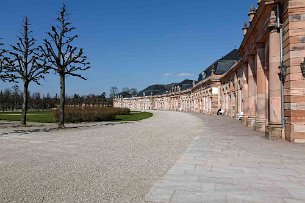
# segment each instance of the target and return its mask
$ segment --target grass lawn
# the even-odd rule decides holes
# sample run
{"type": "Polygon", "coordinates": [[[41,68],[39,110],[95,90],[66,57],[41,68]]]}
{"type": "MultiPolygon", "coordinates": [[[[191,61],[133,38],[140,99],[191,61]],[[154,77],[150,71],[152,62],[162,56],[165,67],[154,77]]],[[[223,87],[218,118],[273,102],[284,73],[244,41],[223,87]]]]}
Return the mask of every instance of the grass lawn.
{"type": "Polygon", "coordinates": [[[119,121],[137,121],[149,118],[153,116],[153,114],[149,112],[131,112],[130,115],[117,115],[115,119],[119,121]]]}
{"type": "MultiPolygon", "coordinates": [[[[54,123],[55,121],[53,111],[29,111],[27,115],[27,121],[30,122],[50,123],[54,123]]],[[[153,114],[148,112],[131,112],[131,114],[129,115],[118,115],[115,117],[115,121],[123,121],[121,122],[128,121],[137,121],[152,117],[153,114]]],[[[20,121],[21,117],[21,112],[0,112],[0,120],[15,121],[20,121]]]]}
{"type": "MultiPolygon", "coordinates": [[[[27,121],[30,122],[50,123],[54,123],[55,121],[54,114],[53,116],[53,111],[29,111],[27,114],[27,121]]],[[[0,120],[15,121],[20,121],[21,119],[21,112],[0,112],[0,120]]]]}

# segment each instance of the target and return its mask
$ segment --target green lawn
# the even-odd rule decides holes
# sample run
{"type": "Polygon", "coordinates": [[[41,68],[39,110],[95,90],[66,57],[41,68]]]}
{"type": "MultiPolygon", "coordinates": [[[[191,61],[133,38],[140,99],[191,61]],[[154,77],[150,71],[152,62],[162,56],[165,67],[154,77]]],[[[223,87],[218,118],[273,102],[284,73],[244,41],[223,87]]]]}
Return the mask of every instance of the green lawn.
{"type": "MultiPolygon", "coordinates": [[[[52,111],[29,111],[27,115],[27,121],[30,122],[51,123],[54,123],[55,121],[54,116],[52,111]]],[[[15,121],[20,121],[21,119],[21,112],[0,112],[0,120],[15,121]]]]}
{"type": "Polygon", "coordinates": [[[149,118],[153,116],[153,114],[149,112],[131,112],[130,115],[117,115],[115,119],[119,121],[137,121],[149,118]]]}
{"type": "MultiPolygon", "coordinates": [[[[27,121],[30,122],[50,123],[54,123],[55,121],[53,111],[29,111],[27,117],[27,121]]],[[[137,121],[145,119],[150,117],[154,114],[147,112],[131,112],[131,114],[129,115],[117,115],[115,119],[115,121],[123,121],[121,122],[128,121],[137,121]]],[[[20,121],[21,117],[21,112],[0,112],[0,120],[15,121],[20,121]]]]}

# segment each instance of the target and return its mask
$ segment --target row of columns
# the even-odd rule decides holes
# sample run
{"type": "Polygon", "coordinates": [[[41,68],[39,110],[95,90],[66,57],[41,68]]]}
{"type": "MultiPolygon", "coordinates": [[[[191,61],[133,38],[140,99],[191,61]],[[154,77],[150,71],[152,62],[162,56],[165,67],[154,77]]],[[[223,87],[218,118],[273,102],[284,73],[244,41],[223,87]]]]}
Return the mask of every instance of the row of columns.
{"type": "Polygon", "coordinates": [[[242,92],[243,86],[241,82],[242,78],[235,73],[235,75],[229,79],[230,82],[226,82],[222,84],[221,91],[221,109],[224,110],[224,114],[229,116],[231,117],[235,117],[239,115],[243,112],[243,96],[242,92]]]}
{"type": "Polygon", "coordinates": [[[199,112],[208,114],[212,113],[212,98],[210,94],[205,94],[202,92],[196,95],[190,92],[186,93],[183,93],[171,96],[157,97],[146,97],[124,98],[117,99],[113,102],[115,107],[125,107],[133,109],[144,110],[152,109],[157,110],[163,110],[182,111],[186,111],[199,112]]]}
{"type": "Polygon", "coordinates": [[[243,101],[244,123],[248,126],[253,128],[258,131],[266,131],[266,135],[271,139],[280,138],[281,136],[281,95],[280,90],[281,84],[279,67],[280,63],[280,49],[279,44],[280,40],[280,36],[276,29],[273,29],[269,35],[269,41],[262,43],[257,43],[256,46],[255,54],[249,54],[247,57],[247,62],[243,66],[243,71],[244,75],[243,80],[243,86],[242,90],[243,94],[243,101]]]}

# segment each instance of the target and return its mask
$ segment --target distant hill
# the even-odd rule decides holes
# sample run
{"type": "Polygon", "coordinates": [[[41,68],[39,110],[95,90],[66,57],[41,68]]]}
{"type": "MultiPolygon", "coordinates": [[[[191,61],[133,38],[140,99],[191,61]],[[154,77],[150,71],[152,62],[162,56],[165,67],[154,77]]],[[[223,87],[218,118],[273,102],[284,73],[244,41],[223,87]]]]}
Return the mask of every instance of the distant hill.
{"type": "MultiPolygon", "coordinates": [[[[233,50],[223,57],[217,60],[205,69],[199,74],[198,81],[195,81],[187,79],[179,83],[163,84],[156,84],[149,86],[141,91],[139,92],[137,96],[141,96],[160,95],[165,94],[170,92],[175,87],[179,86],[181,91],[192,88],[193,84],[193,82],[199,82],[207,78],[212,74],[211,70],[214,70],[214,74],[217,75],[221,75],[228,71],[240,58],[239,54],[237,49],[233,49],[233,50]]],[[[125,98],[132,97],[132,95],[126,92],[122,92],[118,95],[120,95],[125,98]]]]}
{"type": "Polygon", "coordinates": [[[156,84],[149,86],[143,90],[138,93],[138,97],[139,96],[159,95],[167,93],[171,91],[173,87],[175,87],[179,86],[181,91],[182,90],[183,90],[191,88],[193,84],[193,80],[186,79],[179,83],[163,84],[156,84]]]}

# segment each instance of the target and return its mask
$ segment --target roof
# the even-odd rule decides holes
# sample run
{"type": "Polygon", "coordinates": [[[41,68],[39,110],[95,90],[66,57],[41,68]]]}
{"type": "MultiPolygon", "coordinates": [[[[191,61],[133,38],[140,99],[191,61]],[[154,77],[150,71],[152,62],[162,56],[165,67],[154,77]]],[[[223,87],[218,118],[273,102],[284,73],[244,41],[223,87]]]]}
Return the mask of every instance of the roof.
{"type": "MultiPolygon", "coordinates": [[[[219,75],[221,75],[227,72],[236,62],[240,60],[240,55],[239,57],[238,49],[235,49],[230,52],[221,58],[217,60],[208,67],[201,73],[199,75],[198,82],[208,77],[212,74],[210,69],[214,69],[214,74],[219,75]]],[[[179,83],[163,84],[156,84],[149,86],[138,93],[138,97],[139,96],[162,95],[170,92],[174,89],[173,88],[178,86],[180,87],[180,91],[186,90],[192,88],[193,86],[194,81],[192,80],[186,79],[179,83]]]]}
{"type": "Polygon", "coordinates": [[[221,75],[228,71],[232,65],[234,65],[240,58],[238,51],[238,49],[233,49],[233,50],[223,57],[217,60],[208,67],[205,70],[200,73],[198,78],[198,82],[208,77],[212,74],[211,70],[214,70],[214,74],[219,75],[221,75]]]}
{"type": "Polygon", "coordinates": [[[133,95],[128,92],[124,91],[116,95],[121,97],[124,98],[131,98],[132,96],[133,95]]]}
{"type": "Polygon", "coordinates": [[[238,49],[234,49],[226,55],[219,60],[239,60],[241,58],[239,54],[238,49]]]}

